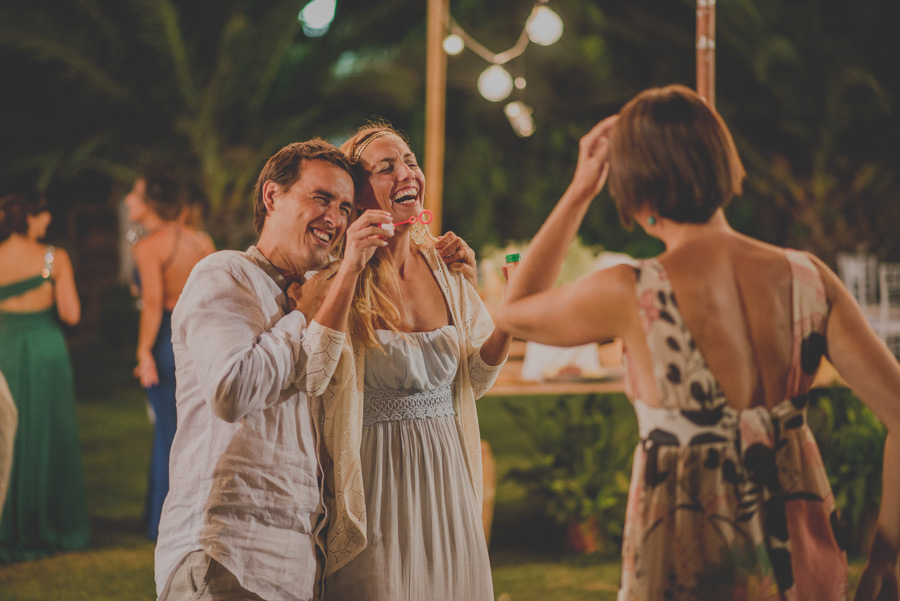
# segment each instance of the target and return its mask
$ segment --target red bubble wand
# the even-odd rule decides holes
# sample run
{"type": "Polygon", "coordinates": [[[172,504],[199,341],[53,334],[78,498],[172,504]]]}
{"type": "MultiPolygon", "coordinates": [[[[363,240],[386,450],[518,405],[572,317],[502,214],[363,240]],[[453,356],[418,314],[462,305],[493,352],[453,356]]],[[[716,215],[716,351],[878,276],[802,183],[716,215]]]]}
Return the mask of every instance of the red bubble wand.
{"type": "Polygon", "coordinates": [[[434,217],[432,212],[428,210],[423,210],[416,216],[412,216],[408,219],[404,221],[395,223],[392,225],[397,226],[409,223],[410,224],[415,224],[416,222],[420,222],[424,224],[428,224],[432,222],[434,217]]]}
{"type": "Polygon", "coordinates": [[[429,224],[433,221],[434,217],[432,212],[428,210],[423,210],[416,216],[412,216],[406,220],[396,223],[378,224],[380,227],[393,233],[395,227],[400,225],[409,224],[413,224],[420,222],[423,224],[429,224]]]}

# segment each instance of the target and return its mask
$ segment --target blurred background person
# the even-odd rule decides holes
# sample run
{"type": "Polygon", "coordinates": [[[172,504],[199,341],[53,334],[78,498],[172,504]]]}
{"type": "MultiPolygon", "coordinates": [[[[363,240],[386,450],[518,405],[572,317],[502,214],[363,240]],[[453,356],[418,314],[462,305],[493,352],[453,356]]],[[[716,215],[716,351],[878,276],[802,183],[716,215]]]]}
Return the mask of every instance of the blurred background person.
{"type": "Polygon", "coordinates": [[[873,331],[841,281],[825,264],[810,254],[767,244],[732,230],[722,209],[742,188],[744,170],[725,122],[697,94],[682,85],[644,91],[582,138],[575,178],[533,241],[506,293],[499,325],[526,339],[563,347],[620,338],[624,344],[625,388],[637,415],[641,440],[636,450],[625,522],[620,600],[677,598],[706,599],[744,598],[821,601],[847,598],[848,576],[844,542],[828,477],[807,420],[808,392],[825,353],[847,383],[886,426],[882,500],[874,541],[857,593],[857,600],[897,599],[900,540],[900,399],[900,365],[873,331]],[[565,253],[593,200],[604,185],[608,172],[611,194],[626,227],[636,223],[665,244],[665,253],[632,265],[621,265],[590,274],[571,284],[552,289],[565,253]]]}
{"type": "Polygon", "coordinates": [[[80,322],[81,308],[70,259],[66,251],[41,243],[52,217],[43,201],[20,194],[12,194],[0,199],[0,371],[4,374],[18,412],[19,423],[15,438],[11,476],[0,527],[0,563],[41,558],[59,551],[83,549],[88,546],[90,536],[81,453],[78,438],[71,362],[59,321],[72,326],[80,322]]]}
{"type": "Polygon", "coordinates": [[[2,519],[3,507],[5,503],[12,465],[12,460],[16,429],[18,424],[18,414],[5,378],[0,371],[0,519],[2,519]]]}
{"type": "Polygon", "coordinates": [[[134,281],[139,300],[140,313],[135,375],[146,390],[154,423],[154,433],[144,518],[147,524],[147,537],[152,541],[157,539],[160,513],[168,490],[169,454],[176,427],[176,390],[174,357],[171,341],[171,313],[195,264],[216,250],[208,234],[185,225],[184,191],[176,181],[157,171],[149,171],[137,180],[125,199],[129,219],[141,226],[144,235],[131,247],[136,265],[134,281]]]}

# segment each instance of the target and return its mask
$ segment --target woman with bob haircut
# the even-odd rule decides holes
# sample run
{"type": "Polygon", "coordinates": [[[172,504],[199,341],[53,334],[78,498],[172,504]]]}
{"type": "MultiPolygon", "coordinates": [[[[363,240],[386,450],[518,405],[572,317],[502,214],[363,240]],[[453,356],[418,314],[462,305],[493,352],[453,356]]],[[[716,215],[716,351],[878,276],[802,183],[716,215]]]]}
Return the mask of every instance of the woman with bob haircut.
{"type": "Polygon", "coordinates": [[[900,366],[871,328],[834,272],[808,253],[772,246],[731,229],[721,209],[740,191],[744,171],[727,128],[719,115],[686,86],[670,86],[643,92],[583,137],[573,181],[534,239],[506,293],[497,326],[525,339],[553,345],[570,346],[621,338],[624,345],[625,388],[638,418],[640,441],[636,449],[625,523],[620,600],[753,598],[821,601],[847,598],[847,564],[834,501],[815,440],[806,421],[808,393],[821,359],[826,354],[844,379],[887,427],[881,510],[869,559],[860,581],[856,599],[897,598],[900,539],[900,400],[900,366]],[[569,285],[553,289],[564,253],[607,177],[624,225],[636,223],[664,243],[667,250],[657,257],[592,273],[569,285]]]}

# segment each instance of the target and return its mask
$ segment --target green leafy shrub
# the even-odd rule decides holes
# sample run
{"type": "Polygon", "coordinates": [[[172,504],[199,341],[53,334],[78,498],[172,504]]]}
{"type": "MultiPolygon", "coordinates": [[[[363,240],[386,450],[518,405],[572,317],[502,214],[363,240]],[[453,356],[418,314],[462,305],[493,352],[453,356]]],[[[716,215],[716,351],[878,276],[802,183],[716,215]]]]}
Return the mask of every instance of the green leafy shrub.
{"type": "MultiPolygon", "coordinates": [[[[576,237],[568,248],[555,285],[560,286],[573,281],[590,272],[591,272],[598,257],[604,250],[604,246],[584,244],[581,239],[576,237]]],[[[486,263],[498,271],[498,276],[502,277],[499,271],[501,266],[505,264],[505,255],[513,252],[526,253],[530,241],[526,240],[519,241],[508,241],[504,246],[488,245],[483,248],[479,255],[479,265],[486,263]]]]}
{"type": "Polygon", "coordinates": [[[885,428],[875,416],[849,389],[836,386],[829,389],[816,389],[812,391],[809,413],[809,423],[818,444],[833,492],[842,523],[848,534],[849,552],[859,554],[867,554],[871,528],[875,523],[881,495],[883,457],[886,433],[885,428]]]}
{"type": "Polygon", "coordinates": [[[638,439],[636,421],[628,400],[620,395],[591,395],[580,397],[561,397],[548,408],[536,405],[526,406],[504,402],[504,409],[509,412],[515,423],[526,435],[538,456],[530,466],[510,469],[505,476],[521,485],[529,495],[543,505],[546,515],[562,525],[570,521],[584,522],[595,519],[608,550],[617,551],[621,542],[633,452],[638,439]]]}

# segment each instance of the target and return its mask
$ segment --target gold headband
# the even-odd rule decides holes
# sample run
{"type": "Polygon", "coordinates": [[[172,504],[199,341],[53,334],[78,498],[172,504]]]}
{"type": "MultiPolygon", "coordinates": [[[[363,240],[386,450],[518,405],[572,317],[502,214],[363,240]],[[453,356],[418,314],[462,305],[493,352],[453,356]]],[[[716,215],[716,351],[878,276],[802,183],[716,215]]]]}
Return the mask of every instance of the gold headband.
{"type": "Polygon", "coordinates": [[[367,138],[357,147],[352,156],[352,162],[358,162],[362,153],[363,153],[365,149],[373,140],[386,135],[393,135],[394,132],[387,130],[382,130],[371,135],[367,138]]]}

